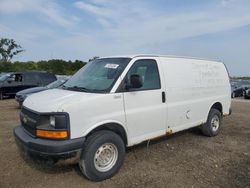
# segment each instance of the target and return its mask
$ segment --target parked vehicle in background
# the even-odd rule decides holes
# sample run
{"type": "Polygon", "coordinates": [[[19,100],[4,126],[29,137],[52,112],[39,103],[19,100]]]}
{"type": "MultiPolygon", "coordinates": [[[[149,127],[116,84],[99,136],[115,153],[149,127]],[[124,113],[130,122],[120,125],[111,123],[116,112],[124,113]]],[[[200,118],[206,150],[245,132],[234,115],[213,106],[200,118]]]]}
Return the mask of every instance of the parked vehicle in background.
{"type": "Polygon", "coordinates": [[[59,79],[51,83],[44,87],[35,87],[27,89],[20,91],[17,93],[16,94],[15,98],[18,103],[19,103],[19,107],[21,107],[23,103],[24,100],[29,96],[36,93],[50,89],[58,88],[59,87],[63,85],[68,79],[59,79]]]}
{"type": "Polygon", "coordinates": [[[2,72],[0,73],[0,77],[8,73],[2,72]]]}
{"type": "Polygon", "coordinates": [[[1,73],[0,77],[0,81],[1,81],[5,79],[9,76],[10,76],[11,73],[1,73]]]}
{"type": "Polygon", "coordinates": [[[247,89],[244,96],[245,99],[250,99],[250,89],[247,89]]]}
{"type": "Polygon", "coordinates": [[[171,134],[194,127],[200,127],[203,134],[210,137],[215,136],[220,132],[222,117],[231,114],[231,91],[228,74],[224,63],[190,58],[149,55],[137,55],[133,56],[112,57],[96,59],[90,62],[69,79],[61,88],[46,91],[32,95],[24,101],[20,114],[21,125],[15,126],[14,133],[17,144],[27,152],[47,158],[62,159],[73,157],[75,162],[78,158],[80,170],[89,180],[98,181],[110,178],[116,174],[122,165],[125,154],[125,148],[138,144],[144,141],[171,134]]]}
{"type": "Polygon", "coordinates": [[[237,81],[232,82],[231,80],[230,85],[231,83],[231,89],[232,91],[240,87],[239,83],[235,82],[237,81]]]}
{"type": "Polygon", "coordinates": [[[244,96],[246,92],[246,90],[250,88],[250,85],[243,85],[235,89],[232,89],[231,97],[233,98],[238,97],[244,97],[244,96]]]}
{"type": "Polygon", "coordinates": [[[33,87],[41,86],[45,86],[54,81],[57,79],[55,75],[47,72],[16,72],[14,73],[6,74],[1,77],[0,78],[0,100],[3,99],[4,96],[12,96],[16,94],[18,92],[25,89],[33,87]]]}
{"type": "Polygon", "coordinates": [[[239,80],[239,84],[243,86],[244,85],[250,85],[250,80],[239,80]]]}

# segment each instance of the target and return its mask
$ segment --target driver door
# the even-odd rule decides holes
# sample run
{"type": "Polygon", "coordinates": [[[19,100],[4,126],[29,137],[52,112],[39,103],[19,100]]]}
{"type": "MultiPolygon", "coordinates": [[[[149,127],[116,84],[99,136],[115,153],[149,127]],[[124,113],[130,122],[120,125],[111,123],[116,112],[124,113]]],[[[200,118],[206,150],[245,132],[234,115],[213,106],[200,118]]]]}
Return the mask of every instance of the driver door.
{"type": "Polygon", "coordinates": [[[23,75],[21,74],[12,74],[5,82],[4,84],[5,88],[5,93],[8,94],[15,94],[19,91],[21,90],[23,81],[23,75]]]}
{"type": "Polygon", "coordinates": [[[123,93],[124,97],[124,105],[128,131],[130,136],[131,144],[132,145],[148,139],[163,135],[165,134],[166,126],[166,118],[167,112],[165,100],[162,99],[162,94],[165,89],[163,81],[161,81],[157,61],[154,59],[141,59],[134,62],[134,63],[129,70],[125,78],[126,84],[130,85],[130,77],[133,73],[141,76],[142,80],[142,87],[134,89],[129,89],[123,93]]]}

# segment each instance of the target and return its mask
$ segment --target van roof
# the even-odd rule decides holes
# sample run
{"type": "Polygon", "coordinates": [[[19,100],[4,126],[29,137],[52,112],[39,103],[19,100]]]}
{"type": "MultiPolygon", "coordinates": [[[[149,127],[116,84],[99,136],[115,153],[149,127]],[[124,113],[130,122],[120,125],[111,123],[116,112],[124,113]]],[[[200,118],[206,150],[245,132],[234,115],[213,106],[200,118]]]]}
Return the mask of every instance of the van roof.
{"type": "Polygon", "coordinates": [[[184,56],[168,55],[151,54],[150,54],[135,54],[131,55],[118,55],[114,56],[100,57],[103,58],[111,58],[118,57],[116,58],[120,57],[129,58],[144,57],[159,57],[174,58],[192,59],[198,60],[211,61],[221,62],[221,61],[213,59],[208,59],[196,57],[184,56]]]}

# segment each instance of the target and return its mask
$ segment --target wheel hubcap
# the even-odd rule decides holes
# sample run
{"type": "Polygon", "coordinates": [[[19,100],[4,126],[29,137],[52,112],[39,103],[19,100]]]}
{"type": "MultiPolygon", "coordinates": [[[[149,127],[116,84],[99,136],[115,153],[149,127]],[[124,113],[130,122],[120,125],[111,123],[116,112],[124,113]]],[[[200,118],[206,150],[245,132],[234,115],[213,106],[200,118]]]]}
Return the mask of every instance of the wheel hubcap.
{"type": "Polygon", "coordinates": [[[118,152],[117,148],[114,144],[110,143],[106,143],[102,145],[101,145],[97,150],[94,157],[94,164],[96,169],[101,172],[105,172],[109,170],[116,164],[118,157],[118,152]]]}
{"type": "Polygon", "coordinates": [[[212,118],[211,123],[213,132],[216,132],[218,129],[220,125],[220,120],[218,116],[216,115],[212,118]]]}

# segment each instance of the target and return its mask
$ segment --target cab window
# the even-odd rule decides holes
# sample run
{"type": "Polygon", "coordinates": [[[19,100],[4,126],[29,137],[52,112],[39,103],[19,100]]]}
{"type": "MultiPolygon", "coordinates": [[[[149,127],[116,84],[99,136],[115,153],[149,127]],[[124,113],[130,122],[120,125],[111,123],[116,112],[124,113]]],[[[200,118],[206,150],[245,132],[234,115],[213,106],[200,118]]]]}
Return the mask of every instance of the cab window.
{"type": "Polygon", "coordinates": [[[14,74],[10,76],[9,80],[11,80],[15,82],[22,82],[23,80],[23,76],[20,74],[14,74]]]}
{"type": "Polygon", "coordinates": [[[126,79],[127,84],[130,85],[130,79],[131,75],[135,74],[140,75],[140,76],[142,80],[142,87],[134,89],[130,89],[130,91],[138,91],[145,90],[160,89],[161,87],[159,73],[156,60],[151,59],[144,59],[140,60],[137,60],[132,66],[127,74],[126,79]]]}

